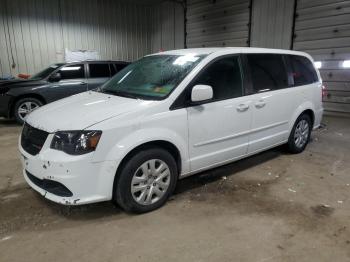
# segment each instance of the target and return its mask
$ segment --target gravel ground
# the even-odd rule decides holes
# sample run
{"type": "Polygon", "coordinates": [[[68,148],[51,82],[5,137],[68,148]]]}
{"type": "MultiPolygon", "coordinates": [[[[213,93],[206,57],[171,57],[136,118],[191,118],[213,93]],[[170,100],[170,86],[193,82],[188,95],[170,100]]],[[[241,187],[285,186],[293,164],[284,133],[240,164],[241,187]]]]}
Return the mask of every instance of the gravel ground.
{"type": "Polygon", "coordinates": [[[304,153],[291,156],[280,147],[232,164],[181,180],[178,184],[176,193],[163,208],[144,215],[134,215],[126,214],[110,202],[74,207],[64,207],[44,199],[26,185],[22,176],[17,149],[17,141],[20,127],[10,121],[0,119],[0,261],[85,261],[265,261],[350,261],[350,117],[324,117],[325,127],[313,133],[312,141],[304,153]]]}

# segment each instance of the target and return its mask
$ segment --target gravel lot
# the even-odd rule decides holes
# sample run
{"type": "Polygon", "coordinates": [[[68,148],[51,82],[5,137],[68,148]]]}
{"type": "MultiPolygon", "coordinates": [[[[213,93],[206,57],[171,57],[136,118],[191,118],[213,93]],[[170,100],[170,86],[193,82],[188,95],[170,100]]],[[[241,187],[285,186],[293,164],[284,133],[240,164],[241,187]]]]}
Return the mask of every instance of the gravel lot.
{"type": "Polygon", "coordinates": [[[280,147],[232,164],[181,180],[178,184],[176,193],[164,207],[154,212],[142,215],[134,215],[126,214],[109,202],[69,208],[55,204],[44,199],[26,185],[22,176],[17,149],[17,143],[20,127],[10,121],[0,119],[0,261],[65,261],[241,261],[350,261],[350,117],[324,117],[325,127],[313,133],[312,142],[302,154],[290,155],[280,147]]]}

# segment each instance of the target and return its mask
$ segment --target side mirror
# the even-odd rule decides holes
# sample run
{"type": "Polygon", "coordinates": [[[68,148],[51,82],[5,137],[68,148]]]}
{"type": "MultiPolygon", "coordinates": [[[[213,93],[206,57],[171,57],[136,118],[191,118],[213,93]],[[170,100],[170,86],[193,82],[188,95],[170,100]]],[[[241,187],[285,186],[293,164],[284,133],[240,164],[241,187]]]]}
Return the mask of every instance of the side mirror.
{"type": "Polygon", "coordinates": [[[54,74],[50,76],[49,80],[52,82],[57,82],[61,80],[61,74],[59,73],[54,73],[54,74]]]}
{"type": "Polygon", "coordinates": [[[207,85],[196,85],[192,88],[191,97],[191,101],[194,103],[204,102],[213,98],[213,90],[211,86],[207,85]]]}

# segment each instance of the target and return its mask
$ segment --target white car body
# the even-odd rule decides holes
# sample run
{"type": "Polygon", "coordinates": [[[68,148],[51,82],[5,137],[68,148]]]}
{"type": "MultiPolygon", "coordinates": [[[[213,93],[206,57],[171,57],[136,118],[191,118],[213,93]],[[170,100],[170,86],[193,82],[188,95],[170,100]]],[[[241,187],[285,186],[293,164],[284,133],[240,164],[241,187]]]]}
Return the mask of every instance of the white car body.
{"type": "Polygon", "coordinates": [[[34,156],[25,151],[19,143],[19,149],[22,156],[24,177],[29,185],[48,199],[59,203],[71,205],[111,200],[113,196],[113,188],[116,172],[122,161],[131,151],[143,144],[155,141],[163,141],[172,145],[177,149],[180,157],[180,178],[184,177],[249,156],[287,142],[295,121],[302,112],[309,110],[313,115],[313,128],[317,128],[320,124],[323,112],[321,97],[322,81],[317,70],[319,81],[313,84],[259,93],[215,102],[202,105],[171,110],[172,104],[200,70],[215,58],[232,54],[263,53],[288,54],[304,56],[313,61],[311,57],[305,53],[292,51],[255,48],[204,48],[202,49],[189,49],[164,52],[159,54],[185,55],[190,53],[199,54],[208,54],[182,81],[166,99],[158,101],[141,100],[115,96],[91,91],[76,95],[47,105],[31,113],[25,121],[32,127],[46,131],[49,135],[39,154],[34,156]],[[102,130],[102,135],[96,150],[88,154],[73,156],[49,147],[55,132],[62,130],[91,130],[102,130]],[[61,197],[46,191],[28,179],[27,171],[38,178],[56,181],[63,184],[74,194],[70,197],[61,197]]]}

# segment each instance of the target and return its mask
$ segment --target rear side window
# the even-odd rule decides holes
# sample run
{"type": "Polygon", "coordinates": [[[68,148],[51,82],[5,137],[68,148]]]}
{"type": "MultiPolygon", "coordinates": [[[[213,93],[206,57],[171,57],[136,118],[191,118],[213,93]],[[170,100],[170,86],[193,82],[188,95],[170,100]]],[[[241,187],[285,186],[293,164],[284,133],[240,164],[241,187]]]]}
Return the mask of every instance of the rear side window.
{"type": "Polygon", "coordinates": [[[247,60],[251,73],[253,88],[255,92],[259,92],[280,89],[288,87],[287,74],[284,63],[282,55],[276,54],[246,54],[247,60]]]}
{"type": "Polygon", "coordinates": [[[93,78],[103,78],[110,77],[109,65],[107,64],[101,63],[98,63],[94,64],[89,64],[89,69],[90,77],[93,78]]]}
{"type": "Polygon", "coordinates": [[[242,80],[239,60],[238,55],[234,57],[229,57],[223,58],[214,62],[207,67],[199,76],[195,81],[194,85],[201,84],[206,85],[210,85],[213,89],[213,100],[221,100],[238,97],[242,96],[242,80]]]}
{"type": "Polygon", "coordinates": [[[297,86],[310,84],[318,81],[318,77],[312,62],[307,58],[302,56],[291,55],[287,56],[289,57],[291,69],[292,76],[294,80],[294,86],[297,86]]]}
{"type": "Polygon", "coordinates": [[[61,80],[70,79],[75,79],[84,78],[85,76],[84,68],[84,64],[76,64],[74,65],[65,66],[59,70],[61,80]]]}

